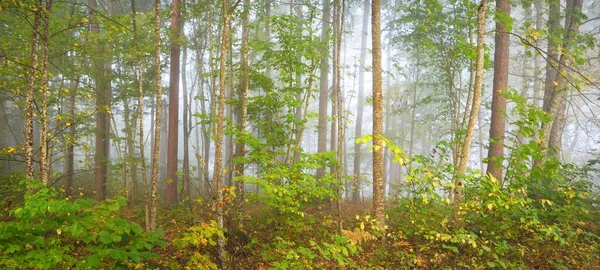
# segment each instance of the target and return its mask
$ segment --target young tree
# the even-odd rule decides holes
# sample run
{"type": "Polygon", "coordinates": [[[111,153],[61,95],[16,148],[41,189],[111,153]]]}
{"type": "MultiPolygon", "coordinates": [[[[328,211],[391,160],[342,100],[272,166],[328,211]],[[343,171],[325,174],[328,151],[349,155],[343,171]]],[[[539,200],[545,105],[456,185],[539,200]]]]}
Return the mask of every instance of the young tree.
{"type": "Polygon", "coordinates": [[[484,56],[485,30],[487,0],[482,0],[478,8],[477,19],[477,43],[476,56],[475,79],[475,84],[473,94],[472,107],[470,111],[466,133],[460,153],[458,167],[454,175],[454,183],[453,198],[456,212],[458,218],[458,207],[462,200],[462,192],[463,178],[466,171],[472,139],[478,117],[483,83],[484,56]]]}
{"type": "Polygon", "coordinates": [[[373,69],[373,142],[374,146],[373,151],[373,214],[380,226],[384,226],[385,222],[384,201],[384,185],[384,173],[383,169],[384,157],[383,118],[382,72],[381,57],[381,32],[380,25],[381,7],[380,0],[372,0],[372,47],[373,57],[372,61],[373,69]]]}
{"type": "MultiPolygon", "coordinates": [[[[228,0],[222,0],[223,27],[219,63],[219,90],[217,114],[215,147],[215,160],[213,174],[213,181],[214,191],[216,195],[215,205],[216,209],[216,217],[219,228],[224,228],[224,207],[222,187],[223,185],[223,148],[224,126],[224,114],[226,94],[226,65],[227,51],[229,39],[229,24],[230,18],[228,0]]],[[[219,237],[217,241],[217,249],[219,261],[221,269],[227,269],[226,253],[225,248],[225,242],[223,238],[219,237]]]]}
{"type": "Polygon", "coordinates": [[[489,147],[487,173],[500,180],[502,179],[502,162],[503,158],[506,108],[506,100],[504,94],[508,86],[509,43],[509,35],[506,22],[501,19],[510,16],[510,4],[508,0],[496,0],[496,6],[499,13],[503,13],[496,22],[495,42],[494,63],[493,96],[492,97],[490,131],[490,142],[489,147]]]}
{"type": "MultiPolygon", "coordinates": [[[[362,136],[362,128],[364,104],[364,86],[365,68],[361,66],[358,79],[357,107],[355,129],[355,138],[362,136]]],[[[360,59],[359,65],[366,65],[368,28],[369,24],[369,9],[370,7],[369,0],[364,1],[361,38],[360,59]]],[[[362,144],[356,143],[354,147],[355,154],[354,159],[353,186],[352,199],[356,202],[360,200],[360,183],[361,169],[360,171],[361,163],[361,150],[362,144]]]]}
{"type": "Polygon", "coordinates": [[[177,203],[177,175],[176,175],[178,160],[178,132],[179,126],[178,121],[179,117],[179,87],[180,65],[180,37],[181,33],[180,8],[180,0],[173,0],[172,5],[171,36],[170,34],[171,46],[170,77],[169,106],[169,110],[167,154],[167,174],[165,196],[165,201],[168,206],[177,203]]]}
{"type": "MultiPolygon", "coordinates": [[[[320,79],[319,104],[318,135],[318,152],[321,153],[327,151],[327,114],[329,85],[328,81],[329,71],[329,46],[330,24],[330,0],[323,0],[322,29],[322,43],[321,56],[320,79]]],[[[322,177],[325,172],[325,168],[319,168],[317,171],[317,177],[322,177]]]]}
{"type": "Polygon", "coordinates": [[[36,4],[36,8],[34,11],[34,19],[32,33],[30,60],[27,76],[27,83],[25,105],[25,113],[26,117],[25,122],[25,177],[28,179],[33,178],[33,156],[34,138],[33,109],[34,101],[35,83],[37,75],[38,58],[37,53],[39,38],[40,14],[42,11],[42,0],[38,0],[36,4]]]}
{"type": "Polygon", "coordinates": [[[49,31],[50,25],[50,17],[52,4],[52,0],[47,0],[46,5],[42,12],[42,25],[43,29],[42,34],[43,57],[41,65],[41,94],[42,96],[40,122],[40,161],[41,177],[42,183],[46,186],[51,185],[49,180],[51,161],[48,159],[49,155],[48,151],[50,150],[48,146],[48,110],[49,74],[48,70],[50,39],[49,31]]]}
{"type": "Polygon", "coordinates": [[[144,113],[144,99],[143,76],[143,69],[141,53],[138,41],[139,35],[137,27],[136,16],[135,0],[131,0],[132,14],[132,24],[134,37],[133,42],[134,49],[136,53],[136,77],[138,94],[137,107],[137,111],[139,122],[139,150],[143,183],[144,204],[145,224],[146,229],[150,228],[150,202],[148,194],[148,178],[146,174],[147,169],[146,166],[144,140],[144,123],[143,119],[144,113]]]}
{"type": "Polygon", "coordinates": [[[161,64],[160,58],[161,54],[160,19],[160,0],[155,0],[154,13],[154,27],[155,41],[154,45],[155,47],[154,56],[155,74],[154,72],[156,91],[156,105],[155,114],[153,152],[151,182],[151,192],[149,206],[149,214],[146,223],[148,225],[147,230],[153,231],[156,230],[157,206],[158,180],[160,144],[162,115],[162,87],[161,64]]]}

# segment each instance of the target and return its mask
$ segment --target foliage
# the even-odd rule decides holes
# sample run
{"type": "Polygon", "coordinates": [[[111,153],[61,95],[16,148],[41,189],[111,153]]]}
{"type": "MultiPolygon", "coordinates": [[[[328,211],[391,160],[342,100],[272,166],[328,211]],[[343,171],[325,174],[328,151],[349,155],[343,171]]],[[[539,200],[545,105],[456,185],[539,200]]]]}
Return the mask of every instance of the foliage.
{"type": "Polygon", "coordinates": [[[175,246],[180,249],[187,250],[189,254],[189,258],[186,265],[192,267],[201,265],[206,269],[218,269],[218,265],[211,261],[210,254],[201,252],[208,247],[213,247],[217,245],[216,238],[219,237],[225,238],[223,232],[218,226],[215,220],[212,220],[207,223],[201,223],[200,225],[189,227],[187,231],[183,233],[183,236],[174,242],[175,246]]]}
{"type": "MultiPolygon", "coordinates": [[[[596,266],[599,260],[600,238],[593,213],[598,213],[597,188],[587,179],[590,169],[562,163],[552,158],[547,158],[541,167],[531,167],[533,159],[538,158],[541,150],[534,139],[528,143],[507,145],[512,152],[507,161],[509,165],[504,181],[475,172],[468,173],[465,177],[465,199],[458,207],[458,215],[447,215],[453,212],[453,207],[442,191],[451,187],[451,181],[454,169],[445,157],[448,153],[446,143],[438,144],[436,157],[416,156],[407,166],[410,172],[406,180],[408,196],[398,201],[397,207],[390,212],[397,229],[390,237],[399,245],[410,242],[410,253],[380,252],[377,264],[389,256],[403,256],[411,261],[410,266],[441,268],[451,265],[460,268],[489,268],[518,269],[523,268],[568,269],[596,266]]],[[[527,105],[516,93],[508,93],[508,98],[516,103],[515,109],[520,116],[514,124],[518,127],[517,134],[533,136],[539,131],[533,127],[546,120],[546,114],[531,105],[527,105]]]]}
{"type": "Polygon", "coordinates": [[[165,242],[160,239],[162,235],[161,231],[146,233],[140,225],[126,220],[117,216],[118,212],[126,203],[125,198],[119,198],[100,203],[90,199],[82,199],[60,198],[54,187],[47,188],[37,181],[32,180],[27,183],[27,189],[32,192],[26,192],[24,205],[11,211],[12,220],[0,224],[0,266],[11,269],[18,268],[31,268],[44,269],[61,268],[94,269],[107,267],[124,269],[144,266],[144,261],[156,257],[152,250],[156,244],[164,246],[165,242]]]}

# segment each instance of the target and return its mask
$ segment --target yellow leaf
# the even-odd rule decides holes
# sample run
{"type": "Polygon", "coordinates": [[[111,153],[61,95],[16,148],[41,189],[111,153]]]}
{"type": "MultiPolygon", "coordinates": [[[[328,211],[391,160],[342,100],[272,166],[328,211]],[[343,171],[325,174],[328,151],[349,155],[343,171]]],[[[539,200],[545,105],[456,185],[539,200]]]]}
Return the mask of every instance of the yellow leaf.
{"type": "Polygon", "coordinates": [[[494,205],[490,203],[490,204],[487,205],[487,208],[490,210],[492,210],[493,206],[494,205]]]}
{"type": "Polygon", "coordinates": [[[559,85],[557,81],[554,81],[553,84],[555,87],[559,87],[557,86],[559,85]]]}

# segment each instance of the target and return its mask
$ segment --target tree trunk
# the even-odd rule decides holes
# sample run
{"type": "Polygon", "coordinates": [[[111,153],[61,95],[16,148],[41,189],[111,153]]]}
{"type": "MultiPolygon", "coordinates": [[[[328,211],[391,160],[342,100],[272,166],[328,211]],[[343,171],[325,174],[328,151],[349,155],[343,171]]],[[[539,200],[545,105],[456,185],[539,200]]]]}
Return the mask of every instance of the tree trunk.
{"type": "Polygon", "coordinates": [[[131,0],[132,12],[133,32],[134,36],[133,43],[136,52],[136,75],[138,95],[137,106],[137,113],[139,121],[139,149],[141,170],[142,172],[143,184],[145,224],[146,229],[151,228],[149,223],[150,219],[149,213],[150,207],[150,202],[148,194],[148,181],[145,156],[144,137],[144,99],[143,76],[143,70],[141,52],[137,41],[139,37],[138,30],[137,32],[136,17],[135,0],[131,0]]]}
{"type": "MultiPolygon", "coordinates": [[[[363,16],[361,37],[360,60],[360,71],[358,77],[357,107],[355,129],[355,139],[362,136],[362,128],[364,104],[364,84],[365,70],[367,51],[367,42],[368,34],[370,5],[368,0],[364,0],[363,16]]],[[[361,187],[360,183],[361,177],[361,151],[362,145],[359,143],[355,143],[354,148],[355,155],[354,159],[352,200],[357,203],[360,199],[360,191],[361,187]]]]}
{"type": "MultiPolygon", "coordinates": [[[[544,147],[555,149],[552,151],[545,150],[546,154],[550,156],[558,157],[560,153],[562,144],[562,134],[566,120],[565,114],[566,112],[566,101],[569,84],[567,80],[567,67],[571,62],[569,53],[563,53],[560,58],[555,77],[552,81],[557,83],[548,103],[548,107],[546,111],[553,117],[550,121],[544,125],[543,130],[544,138],[542,141],[544,147]]],[[[582,7],[582,0],[569,0],[567,3],[567,14],[565,22],[565,34],[562,46],[564,52],[568,52],[572,47],[573,37],[578,34],[581,21],[580,16],[576,15],[581,13],[582,7]]]]}
{"type": "MultiPolygon", "coordinates": [[[[321,41],[322,41],[320,75],[319,108],[318,131],[318,154],[327,151],[327,114],[329,85],[328,81],[329,71],[329,46],[330,20],[330,0],[323,0],[322,31],[321,41]]],[[[317,178],[322,177],[325,173],[325,167],[317,169],[317,178]]]]}
{"type": "MultiPolygon", "coordinates": [[[[560,35],[560,0],[548,0],[549,6],[547,26],[549,35],[547,53],[546,74],[543,101],[543,109],[548,113],[552,95],[555,89],[555,85],[557,76],[558,62],[558,51],[557,53],[558,45],[555,41],[557,36],[560,35]]],[[[543,136],[547,136],[550,134],[546,134],[543,136]]]]}
{"type": "Polygon", "coordinates": [[[383,115],[382,77],[381,54],[381,40],[380,17],[380,0],[372,0],[372,28],[373,80],[373,142],[374,146],[373,151],[373,214],[380,226],[384,226],[385,222],[384,201],[384,177],[383,164],[384,160],[383,115]]]}
{"type": "MultiPolygon", "coordinates": [[[[239,137],[236,143],[236,148],[234,161],[235,163],[235,176],[244,176],[245,161],[238,160],[245,156],[246,151],[244,137],[246,133],[247,117],[248,92],[249,86],[248,61],[249,20],[250,2],[249,0],[244,0],[243,5],[242,20],[242,36],[241,53],[242,81],[239,93],[240,106],[238,116],[239,137]]],[[[238,210],[240,211],[241,203],[244,196],[244,182],[240,181],[235,184],[240,195],[237,201],[238,210]]]]}
{"type": "Polygon", "coordinates": [[[190,199],[190,188],[189,184],[190,178],[190,173],[189,148],[189,144],[191,131],[190,126],[189,116],[190,105],[187,88],[187,74],[186,70],[187,62],[187,46],[183,48],[183,60],[181,63],[181,74],[183,93],[183,107],[184,105],[183,114],[183,173],[182,182],[183,188],[182,193],[183,191],[182,199],[190,199]]]}
{"type": "MultiPolygon", "coordinates": [[[[226,92],[226,65],[227,51],[229,40],[229,24],[230,18],[228,0],[222,0],[223,25],[222,38],[219,63],[220,63],[219,78],[220,85],[219,90],[217,115],[215,148],[214,179],[213,183],[215,191],[216,197],[215,203],[217,224],[222,230],[224,227],[224,206],[222,186],[223,186],[223,147],[225,106],[226,92]]],[[[221,269],[228,269],[225,246],[225,240],[220,236],[217,240],[217,249],[219,262],[221,269]]]]}
{"type": "MultiPolygon", "coordinates": [[[[493,90],[491,110],[492,112],[491,117],[489,138],[490,142],[489,147],[487,173],[502,182],[504,141],[506,110],[506,99],[504,94],[507,90],[508,84],[509,45],[509,35],[506,28],[506,24],[498,20],[496,23],[494,60],[494,69],[493,90]]],[[[507,16],[510,16],[510,5],[508,0],[496,0],[496,6],[499,12],[503,13],[507,16]]]]}
{"type": "Polygon", "coordinates": [[[147,230],[154,231],[156,230],[157,211],[158,176],[159,170],[159,163],[160,141],[161,133],[162,111],[162,86],[161,65],[160,58],[161,54],[160,21],[160,0],[155,0],[154,15],[155,53],[154,51],[155,81],[155,86],[157,90],[156,99],[156,107],[155,114],[156,112],[154,127],[154,143],[152,165],[151,197],[150,201],[149,220],[145,223],[148,224],[147,230]]]}
{"type": "Polygon", "coordinates": [[[33,32],[32,37],[29,68],[27,75],[27,82],[25,106],[25,135],[24,133],[25,141],[25,177],[29,179],[33,178],[33,161],[34,133],[33,108],[34,102],[35,82],[37,78],[37,74],[38,58],[37,54],[39,39],[40,14],[42,11],[42,0],[38,0],[36,4],[37,8],[34,12],[33,32]]]}
{"type": "Polygon", "coordinates": [[[49,48],[49,27],[52,2],[51,0],[47,0],[46,5],[42,13],[42,17],[43,21],[42,26],[43,57],[41,65],[41,94],[42,96],[40,122],[40,158],[41,180],[45,186],[50,186],[50,181],[49,179],[50,173],[51,160],[48,161],[50,148],[48,146],[48,104],[47,104],[49,88],[48,76],[49,48]]]}
{"type": "MultiPolygon", "coordinates": [[[[96,152],[94,160],[95,164],[95,180],[94,184],[95,200],[102,201],[106,199],[106,187],[108,172],[110,141],[110,100],[112,95],[110,85],[110,67],[104,59],[93,59],[95,72],[94,76],[96,96],[96,125],[95,146],[96,152]]],[[[96,20],[96,9],[98,8],[96,0],[88,0],[88,5],[90,8],[91,33],[95,35],[99,34],[99,26],[96,20]]],[[[101,47],[102,45],[96,43],[96,56],[103,57],[106,53],[101,47]]]]}
{"type": "Polygon", "coordinates": [[[454,183],[453,198],[455,206],[455,215],[460,225],[459,213],[458,209],[462,199],[462,189],[464,176],[469,158],[469,154],[473,135],[478,117],[480,104],[483,81],[484,57],[485,28],[487,0],[482,0],[479,6],[477,16],[477,47],[475,75],[475,84],[473,92],[473,96],[472,107],[470,111],[469,119],[465,137],[460,153],[459,160],[459,164],[453,178],[454,183]]]}
{"type": "Polygon", "coordinates": [[[74,154],[76,130],[76,124],[74,123],[76,118],[75,112],[75,108],[77,93],[79,85],[79,78],[74,78],[76,79],[71,80],[71,87],[69,95],[69,114],[71,118],[70,123],[69,129],[69,133],[67,145],[67,150],[65,164],[66,188],[65,187],[67,196],[72,196],[74,187],[74,154]]]}
{"type": "Polygon", "coordinates": [[[179,87],[180,65],[180,34],[181,30],[180,11],[180,0],[173,0],[172,5],[171,36],[171,57],[170,68],[169,115],[167,157],[167,175],[165,195],[165,204],[170,205],[177,203],[177,174],[176,176],[178,161],[178,132],[179,126],[178,122],[179,114],[179,87]]]}

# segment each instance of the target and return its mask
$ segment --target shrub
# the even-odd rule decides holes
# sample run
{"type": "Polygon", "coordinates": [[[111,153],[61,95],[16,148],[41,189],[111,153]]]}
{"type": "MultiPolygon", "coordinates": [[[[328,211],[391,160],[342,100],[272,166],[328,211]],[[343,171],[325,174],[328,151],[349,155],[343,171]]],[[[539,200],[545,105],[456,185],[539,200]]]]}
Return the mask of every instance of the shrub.
{"type": "Polygon", "coordinates": [[[33,268],[40,269],[61,268],[94,269],[108,267],[113,269],[118,268],[142,268],[144,261],[158,256],[151,252],[155,244],[164,246],[164,242],[160,240],[162,232],[145,232],[140,225],[118,217],[118,212],[126,203],[125,198],[119,198],[100,203],[90,199],[77,199],[73,201],[69,198],[60,198],[57,191],[51,187],[44,187],[40,182],[31,180],[27,185],[27,189],[34,192],[25,192],[24,205],[11,211],[12,220],[0,224],[0,267],[12,269],[19,268],[33,268]]]}

